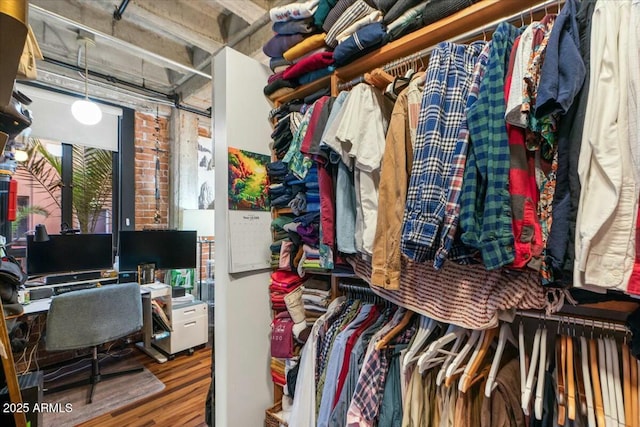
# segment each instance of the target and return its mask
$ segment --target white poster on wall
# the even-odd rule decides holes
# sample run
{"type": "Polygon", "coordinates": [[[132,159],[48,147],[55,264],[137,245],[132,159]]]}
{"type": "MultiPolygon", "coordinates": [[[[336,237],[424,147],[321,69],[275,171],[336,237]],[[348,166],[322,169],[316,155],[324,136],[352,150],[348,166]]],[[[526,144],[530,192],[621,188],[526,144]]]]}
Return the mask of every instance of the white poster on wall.
{"type": "Polygon", "coordinates": [[[214,209],[215,191],[215,175],[213,149],[213,140],[210,138],[198,137],[198,209],[214,209]]]}

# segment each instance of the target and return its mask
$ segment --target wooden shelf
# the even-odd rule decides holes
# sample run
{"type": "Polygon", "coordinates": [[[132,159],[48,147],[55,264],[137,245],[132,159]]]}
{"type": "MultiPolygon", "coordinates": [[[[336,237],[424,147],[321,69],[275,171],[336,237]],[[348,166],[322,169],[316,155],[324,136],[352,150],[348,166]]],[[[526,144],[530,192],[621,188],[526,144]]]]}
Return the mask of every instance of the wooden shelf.
{"type": "Polygon", "coordinates": [[[495,21],[526,10],[533,6],[544,3],[540,0],[482,0],[448,17],[413,32],[380,48],[349,64],[336,70],[333,75],[327,76],[303,86],[284,96],[273,101],[278,105],[296,99],[301,99],[323,88],[332,87],[334,93],[337,89],[337,81],[348,81],[376,68],[384,65],[394,60],[408,56],[419,51],[436,45],[441,42],[467,33],[495,21]]]}

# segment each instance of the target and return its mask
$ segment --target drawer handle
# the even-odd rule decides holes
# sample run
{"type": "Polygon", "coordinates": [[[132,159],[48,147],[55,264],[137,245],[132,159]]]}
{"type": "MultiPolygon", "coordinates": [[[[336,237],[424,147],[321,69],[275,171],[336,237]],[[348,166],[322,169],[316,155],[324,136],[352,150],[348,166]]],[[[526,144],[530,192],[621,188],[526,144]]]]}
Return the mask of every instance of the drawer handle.
{"type": "Polygon", "coordinates": [[[186,315],[187,314],[191,314],[196,312],[196,310],[194,309],[189,309],[191,310],[186,310],[182,313],[186,315]]]}
{"type": "Polygon", "coordinates": [[[185,322],[184,327],[188,327],[196,325],[196,322],[194,321],[192,322],[186,323],[185,322]]]}

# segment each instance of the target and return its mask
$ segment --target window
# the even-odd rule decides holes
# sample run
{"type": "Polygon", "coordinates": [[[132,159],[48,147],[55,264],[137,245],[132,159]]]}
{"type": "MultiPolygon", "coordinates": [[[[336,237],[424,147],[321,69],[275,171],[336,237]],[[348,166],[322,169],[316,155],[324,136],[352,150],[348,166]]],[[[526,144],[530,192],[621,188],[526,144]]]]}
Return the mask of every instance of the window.
{"type": "MultiPolygon", "coordinates": [[[[14,178],[18,180],[18,197],[25,197],[32,203],[23,209],[23,214],[32,230],[37,223],[44,223],[50,233],[59,233],[63,225],[69,228],[78,229],[83,233],[110,233],[112,229],[113,159],[111,151],[86,146],[62,144],[40,139],[30,139],[28,149],[29,159],[20,165],[14,178]]],[[[25,232],[13,234],[13,240],[21,238],[25,232]]]]}

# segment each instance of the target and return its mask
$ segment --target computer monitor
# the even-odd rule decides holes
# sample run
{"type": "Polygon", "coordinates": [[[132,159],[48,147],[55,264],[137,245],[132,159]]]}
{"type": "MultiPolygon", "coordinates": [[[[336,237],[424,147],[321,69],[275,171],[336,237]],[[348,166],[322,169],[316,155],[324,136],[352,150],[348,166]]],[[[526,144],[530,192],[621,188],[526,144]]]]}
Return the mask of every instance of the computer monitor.
{"type": "Polygon", "coordinates": [[[157,269],[173,269],[196,268],[197,235],[196,231],[158,230],[147,230],[143,231],[119,231],[119,271],[136,271],[139,264],[154,263],[157,269]]]}
{"type": "Polygon", "coordinates": [[[77,234],[59,235],[49,234],[49,241],[39,242],[34,242],[34,236],[27,235],[27,274],[31,276],[81,271],[91,271],[113,268],[113,247],[111,234],[77,234]]]}

